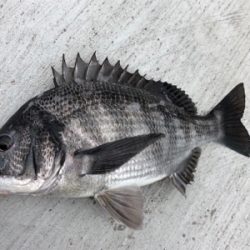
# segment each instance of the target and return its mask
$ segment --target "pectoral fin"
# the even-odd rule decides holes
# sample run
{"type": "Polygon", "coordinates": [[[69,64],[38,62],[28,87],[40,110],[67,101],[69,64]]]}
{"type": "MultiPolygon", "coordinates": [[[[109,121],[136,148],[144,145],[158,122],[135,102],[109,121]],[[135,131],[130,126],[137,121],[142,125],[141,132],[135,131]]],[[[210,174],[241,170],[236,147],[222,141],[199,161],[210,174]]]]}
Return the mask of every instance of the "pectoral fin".
{"type": "Polygon", "coordinates": [[[88,162],[87,170],[85,174],[102,174],[113,171],[118,168],[144,149],[148,146],[164,136],[163,134],[150,134],[146,135],[141,135],[127,138],[107,143],[106,143],[94,148],[86,150],[78,150],[74,152],[75,157],[82,158],[82,162],[88,162]]]}
{"type": "Polygon", "coordinates": [[[105,209],[110,213],[112,217],[123,223],[127,226],[134,229],[138,229],[142,226],[143,218],[143,198],[142,193],[139,187],[135,186],[128,186],[126,187],[118,188],[104,191],[96,195],[95,198],[100,204],[105,209]]]}

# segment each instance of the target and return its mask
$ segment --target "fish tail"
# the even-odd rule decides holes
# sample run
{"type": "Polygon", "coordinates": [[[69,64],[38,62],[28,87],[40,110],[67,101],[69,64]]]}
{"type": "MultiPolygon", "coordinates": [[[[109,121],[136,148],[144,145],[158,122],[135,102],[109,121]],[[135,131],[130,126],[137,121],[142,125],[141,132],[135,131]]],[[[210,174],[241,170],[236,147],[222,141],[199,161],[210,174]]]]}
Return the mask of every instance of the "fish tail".
{"type": "Polygon", "coordinates": [[[244,126],[241,121],[244,112],[245,106],[245,94],[244,87],[243,83],[240,83],[212,110],[210,114],[218,116],[221,120],[223,135],[221,142],[222,143],[233,150],[241,154],[250,157],[250,137],[247,130],[244,126]]]}

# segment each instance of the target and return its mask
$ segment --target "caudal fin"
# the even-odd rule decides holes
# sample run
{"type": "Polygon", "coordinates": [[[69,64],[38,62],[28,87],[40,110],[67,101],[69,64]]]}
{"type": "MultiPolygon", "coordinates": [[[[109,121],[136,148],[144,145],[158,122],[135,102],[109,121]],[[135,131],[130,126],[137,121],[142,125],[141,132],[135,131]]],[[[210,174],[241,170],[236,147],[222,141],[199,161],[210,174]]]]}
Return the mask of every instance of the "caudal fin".
{"type": "Polygon", "coordinates": [[[241,154],[250,157],[250,137],[247,130],[241,122],[241,119],[243,115],[245,107],[245,94],[244,87],[243,83],[240,83],[213,109],[211,113],[217,114],[216,113],[220,114],[222,120],[221,120],[223,128],[224,136],[221,142],[233,150],[241,154]]]}

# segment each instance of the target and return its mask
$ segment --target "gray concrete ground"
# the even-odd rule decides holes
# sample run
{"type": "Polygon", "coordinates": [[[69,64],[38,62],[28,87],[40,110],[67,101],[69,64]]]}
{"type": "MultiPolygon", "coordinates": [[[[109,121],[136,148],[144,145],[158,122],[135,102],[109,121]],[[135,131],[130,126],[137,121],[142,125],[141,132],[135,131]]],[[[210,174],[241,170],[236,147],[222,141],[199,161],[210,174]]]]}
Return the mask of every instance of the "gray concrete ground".
{"type": "MultiPolygon", "coordinates": [[[[48,1],[12,1],[0,0],[0,107],[1,125],[27,100],[53,86],[50,65],[60,69],[60,56],[64,53],[72,64],[78,51],[86,61],[95,50],[101,62],[108,54],[111,61],[121,60],[122,65],[130,64],[131,72],[139,67],[141,73],[153,78],[169,81],[186,90],[197,104],[200,113],[204,114],[230,91],[238,82],[244,82],[246,90],[246,110],[243,122],[250,131],[250,2],[246,0],[238,0],[200,1],[196,0],[114,1],[48,1]]],[[[186,199],[166,180],[144,188],[145,202],[145,221],[143,230],[139,231],[130,230],[115,222],[96,204],[89,199],[57,199],[37,197],[0,197],[0,249],[168,249],[227,249],[237,250],[250,249],[250,176],[249,159],[219,145],[212,144],[204,147],[194,184],[188,187],[186,199]]]]}

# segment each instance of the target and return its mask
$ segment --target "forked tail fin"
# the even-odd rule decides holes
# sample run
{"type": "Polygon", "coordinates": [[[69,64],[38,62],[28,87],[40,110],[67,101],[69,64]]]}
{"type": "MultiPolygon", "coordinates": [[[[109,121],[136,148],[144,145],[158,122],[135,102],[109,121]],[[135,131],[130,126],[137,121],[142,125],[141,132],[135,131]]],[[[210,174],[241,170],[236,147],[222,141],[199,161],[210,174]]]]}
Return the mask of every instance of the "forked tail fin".
{"type": "Polygon", "coordinates": [[[221,116],[224,136],[222,139],[222,143],[233,150],[241,154],[250,157],[250,137],[247,130],[241,122],[241,119],[243,115],[245,107],[245,94],[244,87],[243,83],[239,83],[214,109],[210,112],[216,114],[217,111],[221,116]]]}

